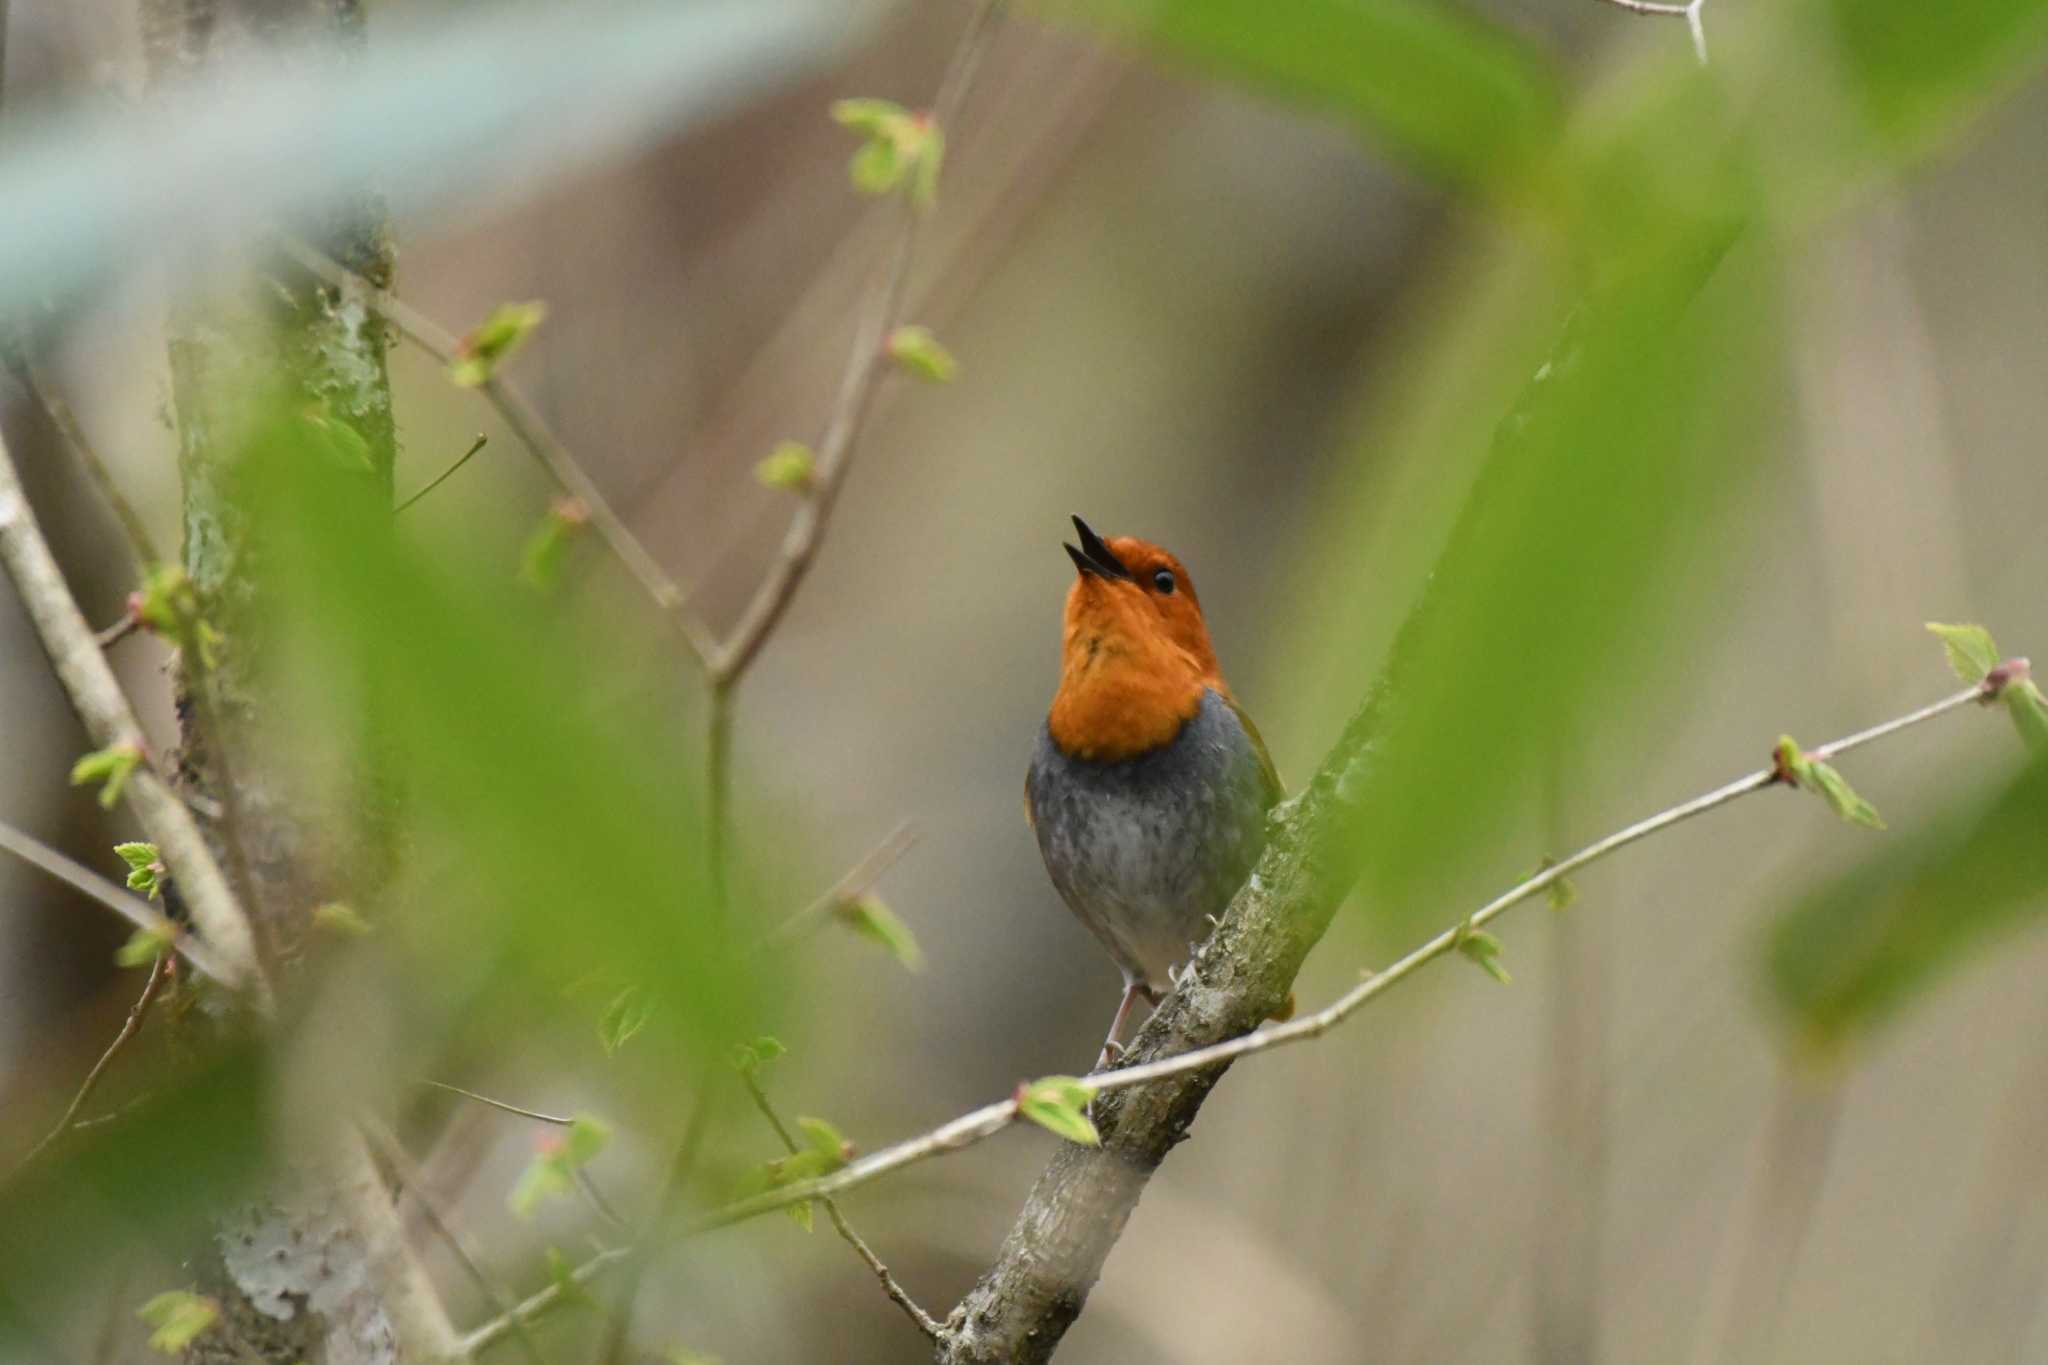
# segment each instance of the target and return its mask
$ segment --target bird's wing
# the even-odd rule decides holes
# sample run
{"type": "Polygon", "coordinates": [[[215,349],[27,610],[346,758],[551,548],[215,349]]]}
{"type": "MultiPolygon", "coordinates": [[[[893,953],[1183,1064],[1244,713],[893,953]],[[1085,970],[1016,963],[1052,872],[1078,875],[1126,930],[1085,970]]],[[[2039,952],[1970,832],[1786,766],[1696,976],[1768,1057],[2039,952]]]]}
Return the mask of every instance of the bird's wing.
{"type": "Polygon", "coordinates": [[[1221,697],[1234,713],[1248,737],[1260,765],[1262,782],[1268,809],[1285,795],[1284,787],[1262,737],[1251,718],[1231,694],[1222,691],[1221,697]]]}

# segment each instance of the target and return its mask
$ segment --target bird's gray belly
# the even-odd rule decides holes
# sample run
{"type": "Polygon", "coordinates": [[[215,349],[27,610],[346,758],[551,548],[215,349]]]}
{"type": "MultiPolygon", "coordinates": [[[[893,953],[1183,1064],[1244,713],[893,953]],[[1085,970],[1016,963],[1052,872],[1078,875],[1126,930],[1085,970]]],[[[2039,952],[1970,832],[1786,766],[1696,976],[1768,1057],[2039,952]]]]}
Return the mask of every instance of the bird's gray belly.
{"type": "Polygon", "coordinates": [[[1101,939],[1129,977],[1161,990],[1167,986],[1169,969],[1187,958],[1247,875],[1263,844],[1266,797],[1258,760],[1230,708],[1212,693],[1175,739],[1152,753],[1119,763],[1095,763],[1067,757],[1042,731],[1027,787],[1037,837],[1054,884],[1073,912],[1101,939]]]}

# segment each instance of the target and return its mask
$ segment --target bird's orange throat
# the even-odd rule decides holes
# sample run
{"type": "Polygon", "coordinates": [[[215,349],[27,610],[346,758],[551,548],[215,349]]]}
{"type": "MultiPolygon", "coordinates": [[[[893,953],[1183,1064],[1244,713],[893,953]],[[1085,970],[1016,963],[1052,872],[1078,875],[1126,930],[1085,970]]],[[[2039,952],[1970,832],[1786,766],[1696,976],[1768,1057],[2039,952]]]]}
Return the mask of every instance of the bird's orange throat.
{"type": "Polygon", "coordinates": [[[1200,663],[1140,613],[1151,610],[1142,600],[1132,600],[1110,585],[1082,579],[1070,594],[1064,631],[1061,678],[1047,721],[1052,739],[1066,756],[1096,762],[1116,762],[1133,758],[1170,742],[1200,707],[1206,687],[1222,688],[1221,679],[1208,680],[1200,663]]]}

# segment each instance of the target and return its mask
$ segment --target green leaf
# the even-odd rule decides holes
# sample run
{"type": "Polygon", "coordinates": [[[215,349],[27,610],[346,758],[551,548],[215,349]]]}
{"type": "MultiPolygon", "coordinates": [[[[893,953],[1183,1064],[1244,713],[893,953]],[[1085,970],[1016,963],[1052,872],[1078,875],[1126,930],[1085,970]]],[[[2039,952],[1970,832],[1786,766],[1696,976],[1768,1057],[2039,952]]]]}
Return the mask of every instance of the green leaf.
{"type": "Polygon", "coordinates": [[[834,102],[831,108],[831,117],[842,126],[871,137],[886,137],[890,128],[908,119],[911,113],[903,106],[887,100],[869,98],[846,98],[834,102]]]}
{"type": "Polygon", "coordinates": [[[934,383],[950,383],[957,373],[957,361],[937,340],[930,330],[922,326],[905,325],[898,327],[891,333],[887,343],[887,351],[891,359],[907,373],[934,383]]]}
{"type": "Polygon", "coordinates": [[[330,901],[315,907],[311,917],[313,926],[317,929],[341,936],[358,938],[367,936],[373,932],[373,926],[360,912],[346,902],[330,901]]]}
{"type": "Polygon", "coordinates": [[[517,350],[546,317],[546,306],[538,301],[500,304],[483,322],[458,342],[455,358],[449,364],[448,372],[451,382],[460,387],[480,387],[491,379],[499,366],[517,350]]]}
{"type": "Polygon", "coordinates": [[[607,1005],[599,1023],[600,1042],[607,1056],[614,1055],[646,1027],[653,1015],[656,1003],[652,994],[640,987],[629,985],[614,996],[607,1005]]]}
{"type": "Polygon", "coordinates": [[[865,894],[842,904],[834,913],[858,933],[884,946],[907,969],[914,972],[922,970],[925,959],[912,931],[883,901],[871,894],[865,894]]]}
{"type": "Polygon", "coordinates": [[[1852,870],[1802,897],[1772,925],[1766,966],[1773,994],[1805,1035],[1824,1045],[1865,1034],[1994,942],[2028,924],[2039,924],[2048,905],[2048,759],[2036,758],[2021,775],[2002,787],[1965,799],[1909,833],[1889,838],[1852,870]]]}
{"type": "Polygon", "coordinates": [[[1016,1098],[1020,1114],[1064,1139],[1078,1144],[1091,1146],[1100,1145],[1100,1135],[1086,1111],[1096,1092],[1093,1088],[1073,1077],[1056,1075],[1043,1078],[1019,1088],[1016,1098]]]}
{"type": "Polygon", "coordinates": [[[191,1291],[180,1290],[161,1293],[151,1298],[138,1309],[137,1316],[152,1328],[148,1343],[151,1348],[169,1354],[181,1354],[197,1338],[214,1324],[219,1316],[219,1306],[214,1300],[191,1291]]]}
{"type": "Polygon", "coordinates": [[[734,1044],[729,1053],[729,1062],[736,1071],[744,1075],[752,1075],[762,1067],[787,1053],[787,1048],[777,1039],[768,1035],[761,1035],[751,1043],[734,1044]]]}
{"type": "Polygon", "coordinates": [[[116,952],[115,959],[118,966],[131,968],[151,965],[161,954],[170,950],[171,943],[168,937],[161,933],[146,929],[137,929],[116,952]]]}
{"type": "Polygon", "coordinates": [[[301,414],[310,437],[300,443],[330,467],[350,473],[368,475],[376,473],[376,462],[369,442],[352,423],[335,415],[327,403],[323,402],[301,414]]]}
{"type": "Polygon", "coordinates": [[[849,178],[853,186],[863,194],[878,196],[889,193],[901,184],[909,167],[894,142],[876,138],[862,145],[849,162],[849,178]]]}
{"type": "Polygon", "coordinates": [[[508,1197],[508,1204],[514,1214],[522,1218],[529,1218],[542,1202],[572,1192],[576,1171],[594,1159],[609,1144],[610,1127],[592,1116],[578,1114],[561,1134],[548,1136],[539,1146],[534,1157],[520,1175],[508,1197]]]}
{"type": "Polygon", "coordinates": [[[1884,829],[1885,825],[1875,808],[1858,794],[1834,766],[1811,757],[1791,736],[1782,736],[1773,752],[1776,769],[1782,778],[1796,786],[1819,794],[1844,821],[1874,829],[1884,829]]]}
{"type": "Polygon", "coordinates": [[[1941,639],[1951,668],[1959,679],[1967,683],[1979,683],[2002,659],[1991,636],[1984,626],[1972,624],[1955,625],[1930,622],[1925,627],[1941,639]]]}
{"type": "Polygon", "coordinates": [[[2029,752],[2037,755],[2048,754],[2048,702],[2038,685],[2029,678],[2019,678],[2007,684],[2001,693],[2018,731],[2029,752]]]}
{"type": "Polygon", "coordinates": [[[813,1117],[799,1117],[796,1122],[806,1138],[810,1150],[819,1153],[836,1164],[828,1169],[835,1169],[852,1158],[854,1147],[835,1126],[825,1120],[813,1117]]]}
{"type": "Polygon", "coordinates": [[[588,524],[588,510],[579,499],[557,498],[551,505],[547,515],[526,541],[520,559],[519,578],[529,586],[542,591],[551,590],[558,579],[568,544],[588,524]]]}
{"type": "Polygon", "coordinates": [[[1208,0],[1043,0],[1044,11],[1091,20],[1216,75],[1353,120],[1421,168],[1444,176],[1485,181],[1510,174],[1550,140],[1560,120],[1560,76],[1541,50],[1506,27],[1469,16],[1460,7],[1421,0],[1208,0]]]}
{"type": "Polygon", "coordinates": [[[806,1233],[814,1232],[813,1201],[803,1201],[785,1206],[785,1213],[806,1233]]]}
{"type": "Polygon", "coordinates": [[[128,865],[126,886],[152,899],[160,897],[165,869],[157,845],[147,842],[124,842],[114,846],[114,850],[128,865]]]}
{"type": "Polygon", "coordinates": [[[1512,979],[1502,963],[1503,946],[1498,938],[1484,930],[1475,928],[1467,931],[1458,939],[1457,946],[1461,954],[1478,966],[1501,985],[1511,984],[1512,979]]]}
{"type": "Polygon", "coordinates": [[[815,471],[815,456],[809,446],[793,441],[783,441],[756,465],[755,473],[758,481],[765,486],[791,492],[807,492],[812,487],[815,471]]]}
{"type": "Polygon", "coordinates": [[[97,783],[103,784],[97,798],[103,809],[112,809],[118,802],[128,780],[143,760],[143,752],[136,744],[119,743],[86,754],[75,762],[70,773],[70,785],[75,786],[97,783]]]}
{"type": "Polygon", "coordinates": [[[1885,824],[1874,807],[1854,791],[1838,771],[1828,763],[1809,760],[1807,764],[1807,779],[1844,821],[1874,829],[1885,829],[1885,824]]]}
{"type": "MultiPolygon", "coordinates": [[[[1544,892],[1549,907],[1554,911],[1562,911],[1574,904],[1577,898],[1576,888],[1567,878],[1559,877],[1546,885],[1544,892]]],[[[1557,860],[1547,854],[1540,862],[1537,869],[1538,875],[1557,865],[1557,860]]]]}

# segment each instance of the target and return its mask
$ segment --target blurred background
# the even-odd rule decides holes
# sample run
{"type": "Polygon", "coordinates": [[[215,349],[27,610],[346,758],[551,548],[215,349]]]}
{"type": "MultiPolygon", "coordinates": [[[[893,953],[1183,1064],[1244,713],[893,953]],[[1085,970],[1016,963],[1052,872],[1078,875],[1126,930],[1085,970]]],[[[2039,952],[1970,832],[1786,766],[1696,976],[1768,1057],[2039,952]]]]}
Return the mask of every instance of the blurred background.
{"type": "MultiPolygon", "coordinates": [[[[1481,511],[1488,538],[1426,671],[1414,722],[1438,759],[1393,773],[1412,800],[1295,989],[1312,1008],[1531,870],[1540,860],[1759,766],[1782,731],[1817,745],[1955,689],[1926,620],[1983,620],[2011,653],[2045,644],[2048,265],[2048,90],[2038,66],[2048,7],[1707,3],[1704,71],[1683,23],[1588,1],[1195,3],[1180,15],[1079,1],[1008,16],[949,137],[941,197],[919,240],[907,306],[960,360],[950,386],[886,381],[812,573],[736,699],[742,918],[759,932],[824,890],[904,819],[919,838],[876,886],[925,952],[914,976],[858,936],[825,931],[777,966],[731,1026],[789,1044],[767,1082],[784,1112],[825,1115],[871,1149],[1091,1058],[1119,989],[1115,970],[1054,895],[1018,806],[1023,770],[1054,685],[1069,516],[1167,544],[1189,564],[1228,673],[1291,784],[1305,781],[1367,686],[1520,411],[1559,472],[1507,486],[1481,511]],[[1584,384],[1550,411],[1535,376],[1584,384]]],[[[1151,1186],[1059,1358],[1079,1362],[2048,1361],[2048,1216],[2036,1156],[2048,1133],[2039,935],[1933,952],[1910,1005],[1832,1032],[1824,1049],[1769,965],[1773,934],[1891,841],[1906,846],[2013,777],[2023,758],[2004,718],[1969,711],[1843,760],[1891,831],[1852,829],[1807,796],[1765,792],[1596,866],[1562,914],[1532,904],[1503,924],[1509,988],[1457,963],[1433,967],[1324,1040],[1239,1065],[1151,1186]]],[[[459,333],[507,299],[545,300],[548,318],[508,371],[709,622],[729,625],[774,557],[794,501],[753,474],[777,440],[815,439],[897,215],[849,187],[836,97],[928,102],[971,12],[963,0],[804,15],[718,104],[683,111],[601,71],[568,73],[589,135],[533,158],[425,150],[393,175],[398,294],[459,333]]],[[[843,1244],[773,1217],[688,1241],[651,1268],[640,1333],[738,1361],[919,1359],[926,1348],[843,1244]]],[[[21,1151],[48,1125],[135,998],[116,921],[12,860],[0,860],[0,1105],[21,1151]]],[[[114,244],[55,295],[49,372],[161,545],[179,544],[179,492],[163,328],[182,257],[114,244]]],[[[413,545],[511,569],[555,489],[486,405],[403,342],[391,350],[404,496],[487,432],[487,448],[407,516],[413,545]]],[[[859,1190],[845,1209],[912,1293],[941,1317],[988,1264],[1055,1139],[1026,1129],[859,1190]]],[[[607,1057],[586,1002],[548,997],[544,1018],[493,1046],[404,1038],[448,1080],[546,1110],[604,1113],[620,1133],[592,1174],[630,1201],[672,1138],[632,1108],[678,1072],[607,1057]]],[[[12,594],[0,592],[0,817],[102,869],[129,828],[64,781],[85,742],[12,594]]],[[[536,1133],[511,1116],[400,1095],[405,1134],[497,1278],[526,1292],[546,1282],[542,1247],[582,1248],[589,1212],[567,1203],[527,1222],[505,1208],[536,1133]]],[[[5,58],[7,117],[128,108],[143,97],[136,20],[126,0],[11,0],[5,58]]],[[[651,609],[593,544],[552,600],[606,642],[572,683],[586,702],[667,711],[680,736],[702,723],[703,688],[651,609]]],[[[88,613],[113,621],[133,577],[114,522],[37,406],[8,385],[0,422],[88,613]]],[[[68,1270],[47,1338],[82,1359],[120,1303],[181,1282],[177,1248],[123,1237],[124,1255],[68,1270]]],[[[372,52],[443,24],[515,24],[518,6],[385,0],[367,5],[372,52]]],[[[167,750],[177,735],[163,648],[138,638],[113,656],[167,750]]],[[[734,1166],[776,1155],[772,1133],[734,1105],[714,1141],[734,1166]]],[[[463,1323],[490,1311],[426,1231],[419,1244],[463,1323]]],[[[151,1062],[131,1061],[95,1108],[148,1091],[151,1062]]],[[[577,1359],[591,1324],[567,1313],[546,1338],[577,1359]]],[[[685,788],[702,755],[683,737],[660,763],[685,788]]],[[[685,834],[647,858],[701,873],[685,834]]],[[[589,26],[636,23],[634,6],[596,6],[589,26]]],[[[147,1354],[123,1324],[111,1358],[147,1354]]],[[[506,734],[500,763],[545,739],[506,734]]],[[[608,910],[554,905],[558,926],[608,910]]]]}

